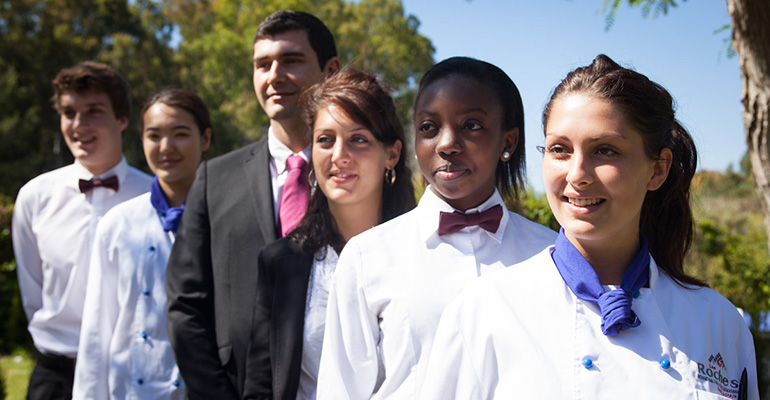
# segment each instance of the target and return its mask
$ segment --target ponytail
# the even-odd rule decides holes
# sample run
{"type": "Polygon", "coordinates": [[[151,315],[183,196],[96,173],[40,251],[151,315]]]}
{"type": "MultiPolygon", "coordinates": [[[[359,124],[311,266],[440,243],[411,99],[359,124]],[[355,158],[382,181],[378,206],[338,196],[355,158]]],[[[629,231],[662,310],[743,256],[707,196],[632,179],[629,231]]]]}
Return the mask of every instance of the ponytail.
{"type": "Polygon", "coordinates": [[[704,282],[683,272],[684,258],[692,243],[694,234],[693,227],[694,223],[690,203],[690,187],[697,165],[697,152],[692,138],[679,122],[674,119],[670,138],[665,145],[657,150],[658,156],[663,148],[669,148],[672,153],[672,164],[667,178],[660,188],[648,192],[643,203],[640,222],[640,231],[648,238],[648,249],[660,268],[678,283],[699,286],[707,286],[704,282]]]}

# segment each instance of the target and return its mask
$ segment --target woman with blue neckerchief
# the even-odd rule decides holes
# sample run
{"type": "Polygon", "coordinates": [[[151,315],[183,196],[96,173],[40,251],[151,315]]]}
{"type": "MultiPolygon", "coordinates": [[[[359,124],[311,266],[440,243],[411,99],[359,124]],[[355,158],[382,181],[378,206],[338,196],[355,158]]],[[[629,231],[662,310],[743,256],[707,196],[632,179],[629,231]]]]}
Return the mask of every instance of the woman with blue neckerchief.
{"type": "Polygon", "coordinates": [[[164,89],[151,98],[141,111],[141,134],[145,156],[150,169],[155,173],[150,192],[118,205],[107,213],[98,224],[93,245],[73,391],[73,399],[183,399],[185,395],[184,385],[175,361],[166,330],[166,295],[164,281],[167,262],[184,208],[185,198],[194,180],[197,167],[211,143],[212,126],[206,104],[194,93],[180,89],[164,89]]]}
{"type": "Polygon", "coordinates": [[[438,328],[421,399],[502,399],[517,398],[572,399],[662,398],[671,399],[759,399],[753,339],[743,318],[729,301],[683,270],[683,260],[693,238],[693,221],[689,201],[690,184],[695,172],[697,153],[691,137],[675,118],[671,95],[662,87],[634,71],[622,67],[603,54],[598,56],[591,65],[574,70],[556,87],[542,116],[545,133],[543,173],[548,202],[562,228],[555,244],[529,260],[478,280],[446,309],[438,328]]]}

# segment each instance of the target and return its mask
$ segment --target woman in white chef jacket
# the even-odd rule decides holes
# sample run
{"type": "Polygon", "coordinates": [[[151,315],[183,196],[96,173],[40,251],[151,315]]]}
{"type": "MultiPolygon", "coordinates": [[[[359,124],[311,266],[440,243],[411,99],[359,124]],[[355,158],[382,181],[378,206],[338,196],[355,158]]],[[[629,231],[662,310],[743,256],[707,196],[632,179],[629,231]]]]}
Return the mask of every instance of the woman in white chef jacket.
{"type": "Polygon", "coordinates": [[[150,192],[118,205],[105,215],[99,223],[95,236],[82,325],[73,392],[73,399],[184,399],[184,385],[175,362],[166,331],[166,297],[164,279],[167,262],[182,213],[186,196],[193,182],[198,164],[211,143],[212,127],[206,105],[196,94],[182,89],[164,89],[151,98],[141,111],[141,132],[144,152],[148,165],[155,175],[150,192]]]}
{"type": "Polygon", "coordinates": [[[683,271],[683,258],[691,243],[693,223],[689,203],[689,188],[696,166],[696,151],[690,134],[675,120],[670,93],[643,75],[622,67],[603,54],[598,56],[591,65],[574,70],[556,87],[543,114],[545,137],[543,172],[548,202],[562,228],[555,245],[526,261],[478,280],[445,310],[437,332],[421,399],[489,399],[527,398],[560,399],[647,398],[654,399],[759,399],[753,339],[743,319],[729,301],[683,271]]]}

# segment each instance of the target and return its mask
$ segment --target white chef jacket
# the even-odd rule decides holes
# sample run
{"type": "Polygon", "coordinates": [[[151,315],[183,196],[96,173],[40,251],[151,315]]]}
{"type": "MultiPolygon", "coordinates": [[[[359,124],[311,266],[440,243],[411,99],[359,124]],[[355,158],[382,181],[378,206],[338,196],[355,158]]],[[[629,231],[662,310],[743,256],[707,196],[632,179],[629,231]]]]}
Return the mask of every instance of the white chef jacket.
{"type": "Polygon", "coordinates": [[[439,326],[420,399],[607,399],[736,399],[741,373],[746,367],[749,386],[748,399],[759,400],[755,355],[751,333],[732,303],[710,288],[684,288],[676,283],[651,260],[649,286],[640,289],[631,306],[642,323],[638,326],[624,330],[615,336],[605,336],[601,330],[601,312],[596,304],[578,299],[564,282],[552,260],[550,247],[529,260],[478,280],[447,307],[439,326]],[[668,369],[660,367],[664,359],[671,363],[668,369]],[[590,366],[583,365],[590,358],[590,366]]]}
{"type": "Polygon", "coordinates": [[[76,358],[93,235],[100,218],[115,205],[149,191],[152,178],[127,164],[123,157],[116,166],[95,178],[118,177],[119,191],[98,186],[87,193],[81,193],[78,184],[79,179],[91,179],[95,177],[77,161],[72,164],[41,175],[31,180],[20,189],[15,204],[12,223],[12,235],[22,301],[29,323],[28,329],[38,350],[48,354],[76,358]]]}
{"type": "Polygon", "coordinates": [[[166,268],[174,238],[173,233],[163,231],[162,218],[150,202],[150,192],[117,206],[103,217],[96,231],[87,290],[73,392],[73,400],[132,399],[142,400],[163,399],[183,399],[185,392],[168,337],[166,326],[166,295],[164,281],[166,268]]]}
{"type": "MultiPolygon", "coordinates": [[[[439,211],[451,212],[456,211],[427,188],[417,207],[412,211],[358,235],[349,241],[340,256],[329,300],[317,395],[317,399],[412,399],[417,397],[436,328],[445,305],[471,281],[481,275],[527,259],[554,242],[557,233],[509,211],[504,212],[497,231],[492,234],[477,226],[467,227],[456,233],[438,236],[439,211]]],[[[496,190],[489,199],[468,213],[484,211],[497,204],[505,207],[499,194],[496,190]]]]}

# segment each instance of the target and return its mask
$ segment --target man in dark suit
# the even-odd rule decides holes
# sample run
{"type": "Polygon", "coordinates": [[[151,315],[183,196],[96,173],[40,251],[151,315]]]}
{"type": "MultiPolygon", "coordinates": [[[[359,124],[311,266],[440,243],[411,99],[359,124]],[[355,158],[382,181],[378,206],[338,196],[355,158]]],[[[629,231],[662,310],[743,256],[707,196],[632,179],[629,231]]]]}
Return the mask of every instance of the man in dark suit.
{"type": "Polygon", "coordinates": [[[185,213],[170,258],[166,277],[169,337],[190,399],[240,399],[246,379],[245,364],[256,292],[257,258],[262,248],[280,236],[288,227],[281,211],[283,188],[289,174],[287,159],[301,157],[306,163],[309,155],[310,134],[303,121],[298,101],[303,90],[337,71],[340,66],[333,37],[326,26],[312,15],[293,11],[281,11],[268,16],[259,26],[253,45],[253,79],[255,92],[261,106],[270,119],[268,137],[254,144],[202,163],[187,198],[185,213]]]}

